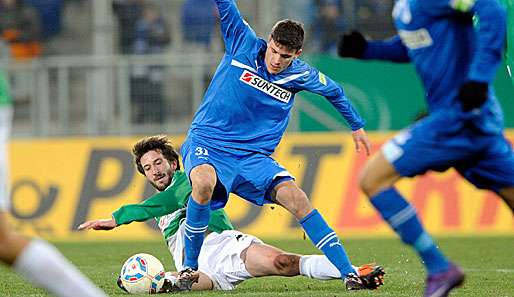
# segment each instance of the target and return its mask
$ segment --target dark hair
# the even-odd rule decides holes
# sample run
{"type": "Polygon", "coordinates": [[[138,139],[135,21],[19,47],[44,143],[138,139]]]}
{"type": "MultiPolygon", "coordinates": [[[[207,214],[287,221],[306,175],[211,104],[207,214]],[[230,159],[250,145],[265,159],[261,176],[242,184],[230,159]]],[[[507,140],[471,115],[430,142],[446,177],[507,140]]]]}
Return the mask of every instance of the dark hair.
{"type": "Polygon", "coordinates": [[[180,170],[180,165],[178,159],[178,154],[175,150],[167,136],[163,135],[157,135],[146,137],[140,140],[133,146],[132,151],[136,165],[137,169],[140,173],[144,175],[144,170],[141,164],[140,160],[143,155],[152,150],[156,150],[162,153],[165,158],[170,162],[175,161],[177,162],[177,170],[180,170]]]}
{"type": "Polygon", "coordinates": [[[286,47],[291,50],[300,50],[303,46],[304,37],[304,33],[303,24],[299,22],[290,19],[286,19],[278,22],[273,26],[271,34],[271,38],[276,42],[286,47]]]}

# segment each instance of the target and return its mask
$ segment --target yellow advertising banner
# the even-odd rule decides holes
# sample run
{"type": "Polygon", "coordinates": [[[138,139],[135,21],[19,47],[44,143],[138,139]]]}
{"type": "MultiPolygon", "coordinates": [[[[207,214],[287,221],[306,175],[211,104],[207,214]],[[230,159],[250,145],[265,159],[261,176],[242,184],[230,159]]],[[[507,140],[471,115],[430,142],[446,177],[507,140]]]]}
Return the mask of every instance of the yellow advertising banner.
{"type": "MultiPolygon", "coordinates": [[[[160,236],[153,222],[134,223],[109,232],[77,232],[75,227],[86,220],[110,217],[111,213],[123,204],[138,203],[152,194],[153,189],[135,169],[130,151],[137,138],[67,138],[63,139],[47,139],[13,140],[10,145],[11,211],[11,224],[23,234],[34,235],[56,240],[111,239],[154,239],[160,236]]],[[[289,134],[285,136],[273,157],[296,177],[297,182],[335,230],[345,236],[388,236],[393,234],[379,217],[358,187],[358,176],[367,158],[364,154],[356,154],[350,135],[342,133],[310,133],[306,134],[289,134]]],[[[512,213],[494,193],[477,190],[452,170],[443,173],[429,173],[421,177],[400,182],[398,188],[416,206],[423,221],[429,230],[435,234],[468,235],[472,234],[487,235],[514,234],[514,219],[512,213]]],[[[226,208],[235,225],[242,231],[268,238],[298,238],[303,236],[303,232],[292,216],[281,208],[270,205],[262,207],[255,206],[233,195],[226,208]]],[[[393,134],[370,134],[376,149],[393,134]]],[[[177,147],[182,143],[183,136],[171,137],[177,147]]],[[[513,143],[514,133],[508,133],[508,137],[513,143]]]]}

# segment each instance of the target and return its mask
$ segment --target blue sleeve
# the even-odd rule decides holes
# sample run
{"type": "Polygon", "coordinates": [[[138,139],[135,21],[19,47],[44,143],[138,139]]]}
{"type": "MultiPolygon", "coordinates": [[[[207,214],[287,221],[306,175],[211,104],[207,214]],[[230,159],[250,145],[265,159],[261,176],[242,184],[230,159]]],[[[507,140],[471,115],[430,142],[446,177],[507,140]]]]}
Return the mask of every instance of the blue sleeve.
{"type": "Polygon", "coordinates": [[[368,41],[366,50],[363,55],[361,59],[369,59],[386,60],[399,63],[406,63],[410,61],[407,51],[407,49],[403,44],[399,36],[395,34],[395,36],[389,39],[381,41],[368,41]]]}
{"type": "Polygon", "coordinates": [[[305,80],[301,81],[300,87],[302,90],[306,90],[323,96],[333,105],[342,116],[351,128],[352,132],[364,127],[365,122],[354,108],[347,97],[345,96],[343,88],[338,84],[328,77],[314,68],[310,67],[309,72],[306,76],[305,80]]]}
{"type": "Polygon", "coordinates": [[[258,39],[255,33],[247,23],[243,19],[234,1],[235,0],[216,0],[216,4],[218,8],[220,17],[221,27],[221,33],[222,33],[225,45],[225,50],[227,54],[235,54],[237,50],[245,46],[246,45],[255,43],[258,39]]]}
{"type": "Polygon", "coordinates": [[[497,1],[489,0],[476,1],[472,11],[479,17],[479,26],[477,34],[477,48],[467,77],[471,80],[486,82],[490,82],[494,81],[496,75],[496,71],[501,62],[506,35],[506,13],[502,6],[497,1]]]}
{"type": "Polygon", "coordinates": [[[498,0],[434,0],[430,1],[420,1],[420,6],[426,13],[435,17],[446,16],[451,12],[471,13],[478,18],[477,38],[475,54],[472,61],[468,75],[468,79],[483,82],[492,82],[496,75],[496,71],[501,62],[506,36],[506,12],[498,0]]]}

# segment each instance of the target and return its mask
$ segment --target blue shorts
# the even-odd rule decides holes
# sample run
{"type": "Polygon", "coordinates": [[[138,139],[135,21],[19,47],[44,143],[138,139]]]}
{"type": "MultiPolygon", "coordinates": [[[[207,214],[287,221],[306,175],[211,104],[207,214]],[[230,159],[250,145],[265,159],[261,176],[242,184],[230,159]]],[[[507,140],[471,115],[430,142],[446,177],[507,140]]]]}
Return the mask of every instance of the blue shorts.
{"type": "Polygon", "coordinates": [[[211,201],[211,210],[222,208],[227,204],[229,193],[233,193],[250,202],[260,206],[267,203],[273,203],[271,196],[271,190],[278,184],[284,181],[294,179],[294,177],[282,166],[270,157],[259,153],[249,152],[242,152],[239,154],[212,147],[188,138],[181,147],[181,153],[185,171],[189,177],[191,170],[195,167],[204,164],[210,164],[215,168],[217,176],[217,181],[211,201]]]}
{"type": "Polygon", "coordinates": [[[385,157],[396,169],[400,175],[410,177],[422,174],[429,170],[444,171],[452,167],[456,169],[461,175],[478,188],[491,190],[497,192],[502,189],[514,186],[514,153],[510,144],[502,134],[485,134],[464,125],[453,125],[438,117],[429,116],[408,129],[401,132],[383,146],[382,151],[385,157]]]}

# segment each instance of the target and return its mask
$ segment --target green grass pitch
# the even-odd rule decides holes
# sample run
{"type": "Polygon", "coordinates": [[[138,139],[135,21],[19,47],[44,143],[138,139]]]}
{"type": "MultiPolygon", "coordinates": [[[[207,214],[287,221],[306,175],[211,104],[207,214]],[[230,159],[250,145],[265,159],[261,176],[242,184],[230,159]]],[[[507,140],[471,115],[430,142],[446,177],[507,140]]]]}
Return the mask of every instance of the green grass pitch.
{"type": "MultiPolygon", "coordinates": [[[[352,260],[356,264],[371,262],[378,262],[386,268],[385,285],[376,291],[345,292],[341,281],[316,281],[301,277],[289,278],[273,277],[253,279],[243,283],[235,290],[230,292],[194,292],[181,294],[193,296],[268,296],[272,297],[287,296],[389,296],[393,297],[422,296],[425,276],[423,268],[413,252],[396,239],[348,239],[343,241],[352,260]]],[[[477,296],[514,297],[514,237],[459,237],[457,238],[438,238],[439,245],[450,257],[464,268],[467,278],[463,287],[450,296],[477,296]]],[[[143,242],[59,242],[55,245],[76,265],[110,296],[128,296],[116,287],[115,281],[124,260],[134,253],[145,252],[157,256],[168,270],[172,268],[171,259],[162,241],[143,242]]],[[[49,296],[39,289],[33,288],[4,266],[0,266],[0,296],[18,297],[49,296]]],[[[293,252],[308,254],[317,252],[308,241],[298,240],[283,241],[270,240],[269,243],[293,252]]]]}

